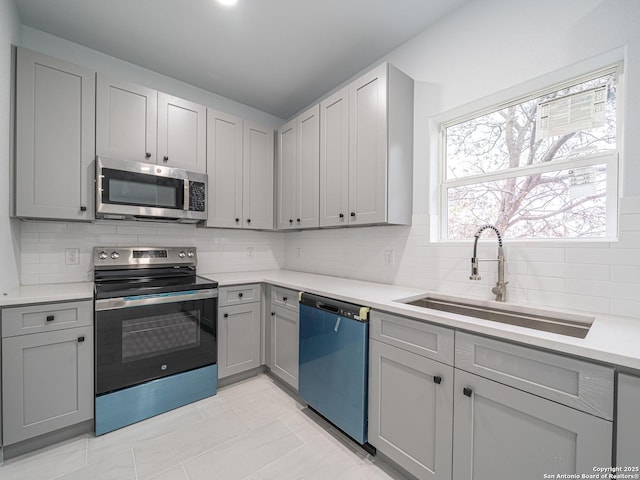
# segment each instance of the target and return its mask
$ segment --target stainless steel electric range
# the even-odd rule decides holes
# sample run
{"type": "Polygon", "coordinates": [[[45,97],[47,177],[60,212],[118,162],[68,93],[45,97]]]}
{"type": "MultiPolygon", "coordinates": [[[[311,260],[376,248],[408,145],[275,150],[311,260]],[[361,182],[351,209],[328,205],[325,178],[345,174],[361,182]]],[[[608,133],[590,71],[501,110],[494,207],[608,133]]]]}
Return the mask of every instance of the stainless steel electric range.
{"type": "Polygon", "coordinates": [[[195,248],[166,247],[95,247],[94,252],[95,312],[95,427],[97,436],[175,408],[217,394],[217,283],[196,275],[197,254],[195,248]]]}

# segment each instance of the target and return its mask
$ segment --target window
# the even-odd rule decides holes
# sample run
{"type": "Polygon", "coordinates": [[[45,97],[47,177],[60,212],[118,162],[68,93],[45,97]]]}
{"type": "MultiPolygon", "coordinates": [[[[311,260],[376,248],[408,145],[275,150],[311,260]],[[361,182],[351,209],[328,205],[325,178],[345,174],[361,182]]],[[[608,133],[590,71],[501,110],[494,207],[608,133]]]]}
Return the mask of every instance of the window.
{"type": "Polygon", "coordinates": [[[442,125],[443,161],[441,188],[442,202],[442,238],[447,240],[470,239],[479,227],[486,223],[494,224],[506,238],[531,239],[575,239],[614,238],[617,234],[617,201],[618,165],[616,123],[617,66],[563,84],[442,125]]]}

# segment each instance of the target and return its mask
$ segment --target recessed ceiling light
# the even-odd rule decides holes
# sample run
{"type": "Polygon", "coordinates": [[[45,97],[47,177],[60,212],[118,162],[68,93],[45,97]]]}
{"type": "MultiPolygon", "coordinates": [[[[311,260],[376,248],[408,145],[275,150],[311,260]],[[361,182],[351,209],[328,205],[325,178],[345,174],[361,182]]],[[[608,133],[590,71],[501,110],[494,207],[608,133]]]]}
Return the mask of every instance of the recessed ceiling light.
{"type": "Polygon", "coordinates": [[[229,6],[235,5],[237,2],[237,0],[218,0],[218,2],[224,5],[229,6]]]}

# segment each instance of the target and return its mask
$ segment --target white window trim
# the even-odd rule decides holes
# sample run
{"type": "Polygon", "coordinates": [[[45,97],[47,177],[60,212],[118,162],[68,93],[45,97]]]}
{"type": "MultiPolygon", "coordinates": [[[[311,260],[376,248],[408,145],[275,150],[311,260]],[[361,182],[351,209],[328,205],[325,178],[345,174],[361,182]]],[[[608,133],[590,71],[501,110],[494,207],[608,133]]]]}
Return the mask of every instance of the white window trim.
{"type": "Polygon", "coordinates": [[[614,242],[618,240],[620,185],[620,151],[623,139],[624,76],[624,63],[620,61],[614,64],[591,71],[514,98],[477,109],[469,113],[451,118],[439,124],[438,161],[439,175],[438,189],[439,205],[438,211],[440,219],[437,239],[438,243],[465,243],[470,239],[448,239],[448,204],[447,189],[455,186],[480,183],[484,181],[492,181],[562,169],[562,165],[568,168],[607,163],[606,203],[613,208],[607,208],[607,231],[605,237],[578,238],[528,238],[510,239],[510,242],[534,243],[541,242],[548,244],[552,242],[614,242]],[[527,166],[510,168],[491,173],[474,175],[451,179],[446,179],[446,131],[448,127],[528,101],[545,95],[610,73],[616,73],[617,90],[616,121],[617,149],[600,152],[594,155],[576,158],[563,159],[527,166]]]}

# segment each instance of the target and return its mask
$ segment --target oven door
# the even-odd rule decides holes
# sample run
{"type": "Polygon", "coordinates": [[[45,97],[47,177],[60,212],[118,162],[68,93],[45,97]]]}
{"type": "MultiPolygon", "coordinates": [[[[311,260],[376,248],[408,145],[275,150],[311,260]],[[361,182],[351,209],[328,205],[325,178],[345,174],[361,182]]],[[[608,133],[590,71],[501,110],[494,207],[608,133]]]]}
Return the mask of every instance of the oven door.
{"type": "Polygon", "coordinates": [[[102,394],[201,367],[217,363],[217,293],[198,291],[190,294],[153,295],[142,297],[132,297],[100,300],[96,301],[95,335],[96,355],[96,395],[102,394]]]}

